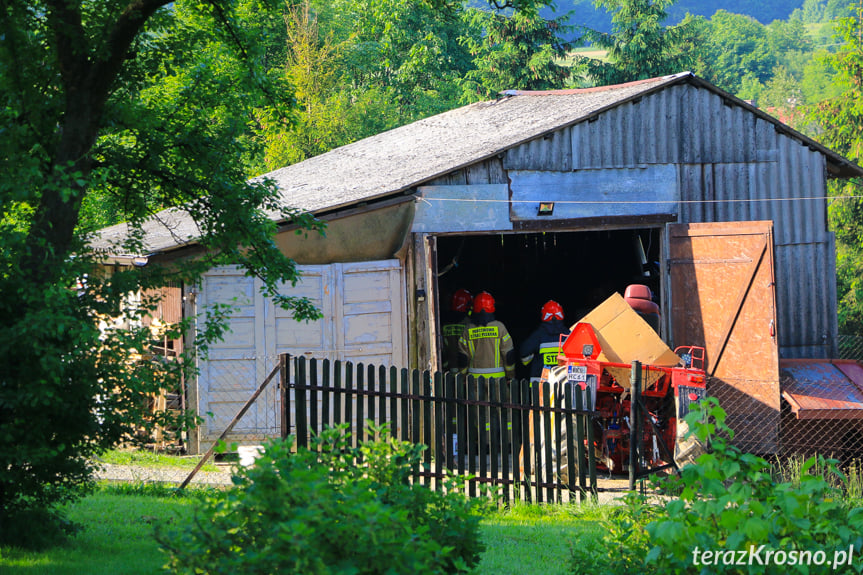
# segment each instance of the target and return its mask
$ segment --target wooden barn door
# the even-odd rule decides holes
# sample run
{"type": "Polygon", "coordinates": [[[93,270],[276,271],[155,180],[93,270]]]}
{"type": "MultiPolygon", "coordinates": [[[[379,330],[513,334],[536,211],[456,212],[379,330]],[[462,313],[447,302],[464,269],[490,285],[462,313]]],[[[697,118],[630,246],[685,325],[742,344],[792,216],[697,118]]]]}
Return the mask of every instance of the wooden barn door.
{"type": "Polygon", "coordinates": [[[675,345],[696,345],[705,347],[709,394],[717,397],[728,414],[727,423],[735,432],[735,442],[748,451],[767,454],[777,452],[778,446],[780,398],[773,256],[773,224],[768,221],[748,222],[668,224],[668,259],[672,340],[675,345]]]}
{"type": "MultiPolygon", "coordinates": [[[[283,286],[284,295],[308,298],[325,316],[317,321],[303,322],[294,320],[292,314],[261,294],[261,280],[246,276],[243,270],[230,266],[212,269],[202,279],[197,312],[202,320],[207,310],[219,304],[232,305],[228,329],[222,340],[211,344],[208,359],[200,361],[197,385],[197,411],[206,419],[201,429],[200,448],[205,449],[217,438],[278,362],[278,355],[283,353],[310,358],[350,361],[406,367],[406,324],[401,263],[398,259],[371,262],[341,263],[317,266],[299,266],[303,278],[294,286],[283,286]]],[[[275,385],[270,385],[235,426],[228,440],[255,444],[280,433],[280,395],[275,385]]]]}

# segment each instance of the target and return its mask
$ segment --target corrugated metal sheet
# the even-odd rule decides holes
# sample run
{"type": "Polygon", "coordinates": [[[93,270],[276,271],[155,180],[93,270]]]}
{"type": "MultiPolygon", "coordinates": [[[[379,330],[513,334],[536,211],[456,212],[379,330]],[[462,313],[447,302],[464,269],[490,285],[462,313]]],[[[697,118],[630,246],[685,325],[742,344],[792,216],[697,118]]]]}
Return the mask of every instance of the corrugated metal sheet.
{"type": "Polygon", "coordinates": [[[780,365],[784,377],[782,395],[789,404],[792,412],[798,419],[863,419],[863,367],[858,363],[850,361],[824,361],[820,362],[804,360],[805,361],[783,361],[780,365]]]}
{"type": "Polygon", "coordinates": [[[677,165],[680,188],[680,206],[675,208],[682,223],[759,221],[768,219],[774,222],[780,354],[784,357],[836,357],[835,342],[838,326],[836,316],[835,260],[832,234],[827,231],[826,156],[807,142],[795,138],[775,124],[716,91],[696,84],[680,84],[630,100],[576,125],[558,131],[571,139],[571,167],[564,164],[568,149],[560,138],[542,138],[507,151],[503,165],[510,170],[547,170],[566,171],[626,169],[655,164],[677,165]]]}

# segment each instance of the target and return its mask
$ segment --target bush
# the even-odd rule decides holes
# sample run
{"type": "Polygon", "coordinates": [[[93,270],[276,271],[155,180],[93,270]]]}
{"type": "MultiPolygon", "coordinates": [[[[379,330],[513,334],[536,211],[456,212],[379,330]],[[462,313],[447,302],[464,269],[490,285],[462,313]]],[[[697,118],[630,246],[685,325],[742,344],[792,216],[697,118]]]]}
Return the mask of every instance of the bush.
{"type": "Polygon", "coordinates": [[[271,441],[253,467],[240,470],[233,478],[234,488],[211,497],[197,510],[193,524],[169,533],[159,529],[157,539],[170,556],[168,567],[175,573],[352,573],[458,573],[468,571],[478,564],[483,547],[479,537],[480,515],[474,511],[477,505],[455,489],[455,481],[450,481],[445,494],[408,482],[412,471],[419,464],[423,447],[397,441],[380,428],[381,439],[350,448],[342,428],[328,430],[312,441],[312,447],[292,453],[293,439],[271,441]]]}
{"type": "MultiPolygon", "coordinates": [[[[770,472],[770,465],[765,459],[743,452],[732,444],[733,432],[725,424],[725,413],[714,398],[707,398],[687,418],[691,431],[711,449],[685,468],[677,475],[657,481],[660,491],[672,495],[663,505],[651,504],[642,496],[630,494],[621,508],[607,522],[607,535],[601,544],[589,549],[574,547],[571,562],[572,573],[584,573],[586,568],[612,573],[630,573],[634,568],[643,573],[815,573],[833,569],[824,561],[847,557],[850,546],[859,554],[863,546],[863,509],[856,508],[843,497],[842,489],[833,485],[832,479],[845,480],[833,461],[811,458],[803,465],[800,476],[793,482],[777,482],[770,472]],[[823,470],[820,474],[811,472],[816,464],[823,470]],[[714,553],[705,557],[705,550],[714,553]]],[[[856,565],[844,566],[845,572],[863,570],[863,562],[858,560],[856,565]]]]}

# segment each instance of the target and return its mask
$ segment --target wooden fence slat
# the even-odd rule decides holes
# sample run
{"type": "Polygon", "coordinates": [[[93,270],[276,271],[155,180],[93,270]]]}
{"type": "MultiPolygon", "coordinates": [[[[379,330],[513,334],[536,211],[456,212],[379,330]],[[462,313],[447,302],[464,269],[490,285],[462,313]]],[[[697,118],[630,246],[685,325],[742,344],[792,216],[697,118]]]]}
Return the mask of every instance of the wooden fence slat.
{"type": "Polygon", "coordinates": [[[362,363],[357,363],[355,375],[356,379],[355,387],[356,393],[356,416],[354,424],[356,441],[354,446],[359,448],[359,444],[366,441],[366,429],[364,424],[365,418],[365,396],[363,393],[365,390],[365,365],[362,363]]]}
{"type": "Polygon", "coordinates": [[[451,374],[444,374],[436,372],[434,378],[434,387],[435,407],[434,411],[435,447],[434,459],[436,480],[435,485],[436,489],[441,490],[442,484],[440,479],[443,475],[444,463],[445,454],[452,450],[452,438],[447,434],[445,422],[445,406],[444,399],[446,396],[445,392],[446,380],[451,377],[451,374]]]}
{"type": "Polygon", "coordinates": [[[282,423],[281,428],[282,438],[285,439],[290,435],[291,419],[290,392],[290,365],[291,359],[288,354],[280,354],[280,394],[282,401],[281,405],[282,411],[282,423]]]}
{"type": "MultiPolygon", "coordinates": [[[[544,480],[546,485],[546,502],[554,502],[554,488],[552,487],[554,474],[554,462],[552,456],[553,443],[551,434],[552,412],[547,411],[547,415],[543,418],[543,434],[544,460],[545,464],[544,468],[545,474],[544,480]]],[[[542,405],[545,407],[553,407],[551,402],[550,391],[550,384],[546,382],[542,382],[542,405]]]]}
{"type": "MultiPolygon", "coordinates": [[[[560,412],[555,412],[553,421],[552,434],[552,440],[556,456],[554,459],[553,472],[553,482],[557,484],[555,491],[555,499],[558,503],[562,502],[562,487],[561,483],[563,459],[562,456],[562,439],[560,431],[565,428],[565,423],[564,419],[567,415],[560,412]]],[[[555,409],[561,409],[563,405],[563,389],[554,390],[552,404],[555,409]]],[[[569,387],[567,384],[563,387],[569,387]]]]}
{"type": "Polygon", "coordinates": [[[455,454],[456,448],[462,448],[457,444],[459,439],[456,432],[456,415],[455,402],[451,400],[455,395],[455,391],[457,384],[452,374],[447,374],[444,380],[444,390],[443,397],[447,399],[441,404],[442,410],[442,428],[444,432],[446,448],[443,455],[445,459],[445,465],[447,469],[451,470],[455,468],[455,454]]]}
{"type": "MultiPolygon", "coordinates": [[[[432,412],[431,389],[431,375],[429,371],[425,370],[422,377],[424,402],[423,403],[423,416],[424,438],[423,442],[430,447],[423,452],[423,462],[425,471],[430,472],[432,468],[431,462],[432,430],[432,412]]],[[[431,477],[426,476],[426,480],[425,484],[430,487],[432,484],[431,477]]]]}
{"type": "Polygon", "coordinates": [[[389,415],[390,427],[390,431],[393,438],[399,438],[400,434],[400,425],[403,425],[404,419],[399,422],[399,403],[397,395],[399,390],[398,388],[399,376],[398,378],[399,371],[395,366],[391,366],[389,370],[388,389],[390,396],[389,415]]]}
{"type": "Polygon", "coordinates": [[[356,441],[356,435],[353,428],[353,407],[354,371],[354,367],[352,362],[349,361],[345,363],[345,377],[344,382],[345,386],[344,403],[344,408],[345,414],[343,423],[347,424],[347,431],[351,436],[348,441],[348,445],[355,445],[356,441]]]}
{"type": "MultiPolygon", "coordinates": [[[[488,464],[490,433],[490,426],[489,407],[481,404],[478,408],[479,417],[478,422],[478,436],[479,458],[479,477],[485,480],[489,478],[488,464]]],[[[478,395],[480,403],[487,403],[489,399],[487,383],[485,378],[478,378],[472,375],[468,375],[468,385],[476,385],[478,395]]]]}
{"type": "Polygon", "coordinates": [[[465,402],[467,398],[466,390],[465,386],[457,383],[454,387],[456,400],[455,408],[456,422],[456,431],[459,448],[456,452],[456,464],[459,476],[466,474],[467,452],[466,448],[467,410],[467,406],[465,402]]]}
{"type": "MultiPolygon", "coordinates": [[[[503,496],[504,503],[508,505],[510,500],[509,493],[509,487],[512,475],[511,474],[510,455],[512,443],[512,408],[501,407],[502,446],[501,453],[501,469],[503,496]]],[[[506,379],[501,378],[498,383],[500,387],[500,395],[503,403],[508,403],[510,398],[508,383],[506,379]]]]}
{"type": "MultiPolygon", "coordinates": [[[[478,417],[477,394],[476,382],[471,378],[467,378],[460,374],[457,378],[457,385],[465,389],[465,393],[468,403],[466,423],[466,436],[465,445],[461,448],[465,453],[467,457],[468,466],[467,468],[468,474],[476,478],[477,474],[478,443],[479,439],[478,427],[479,423],[478,417]]],[[[469,484],[469,497],[476,497],[478,480],[472,479],[469,484]]]]}
{"type": "Polygon", "coordinates": [[[566,432],[567,474],[567,488],[569,493],[572,494],[576,492],[576,482],[575,467],[576,457],[575,440],[580,441],[580,437],[574,437],[574,418],[580,417],[572,413],[573,408],[572,385],[564,385],[564,406],[567,411],[565,428],[566,432]]]}
{"type": "Polygon", "coordinates": [[[525,383],[522,387],[522,404],[523,408],[522,413],[522,460],[523,470],[522,475],[523,487],[522,491],[523,495],[523,500],[529,502],[533,502],[532,483],[532,474],[531,455],[533,452],[532,443],[532,439],[530,431],[531,413],[530,409],[532,384],[525,383]]]}
{"type": "Polygon", "coordinates": [[[544,502],[544,495],[542,487],[543,480],[542,475],[543,468],[541,459],[542,457],[541,449],[542,443],[542,413],[539,408],[541,403],[541,388],[543,384],[535,382],[532,386],[532,403],[534,419],[533,434],[533,441],[534,445],[531,453],[535,456],[534,461],[535,492],[537,504],[544,502]]]}
{"type": "Polygon", "coordinates": [[[341,360],[335,360],[333,367],[334,384],[333,411],[333,422],[334,426],[337,426],[344,422],[342,415],[342,399],[343,397],[342,386],[343,366],[341,360]]]}
{"type": "MultiPolygon", "coordinates": [[[[596,476],[596,450],[594,446],[594,427],[592,419],[586,415],[587,429],[586,431],[588,447],[587,454],[588,460],[589,482],[592,497],[595,503],[598,499],[596,476]]],[[[592,399],[588,393],[585,399],[586,411],[593,411],[592,399]]]]}
{"type": "MultiPolygon", "coordinates": [[[[378,368],[378,387],[380,394],[378,398],[378,422],[380,426],[390,421],[387,412],[387,401],[388,387],[387,370],[383,365],[378,368]]],[[[389,381],[393,381],[391,378],[389,381]]]]}
{"type": "MultiPolygon", "coordinates": [[[[376,414],[376,400],[375,396],[376,386],[375,369],[373,365],[367,365],[367,389],[370,395],[367,395],[368,411],[367,419],[371,421],[373,425],[377,423],[376,414]]],[[[372,440],[378,440],[380,435],[376,432],[368,434],[367,439],[372,440]]]]}
{"type": "MultiPolygon", "coordinates": [[[[410,432],[409,423],[411,419],[409,415],[410,411],[410,404],[408,400],[403,400],[401,403],[401,416],[400,439],[403,441],[410,441],[410,432]]],[[[404,396],[408,396],[410,392],[409,371],[406,367],[400,370],[400,391],[404,396]]]]}
{"type": "Polygon", "coordinates": [[[295,403],[296,407],[297,431],[297,447],[308,448],[308,424],[306,404],[306,397],[308,382],[306,375],[306,359],[298,356],[297,381],[299,387],[296,391],[295,403]]]}
{"type": "MultiPolygon", "coordinates": [[[[578,464],[579,485],[580,501],[583,502],[587,492],[587,475],[586,466],[585,447],[584,443],[585,437],[585,423],[590,421],[583,415],[578,415],[576,420],[577,436],[577,443],[576,447],[578,456],[577,460],[578,464]]],[[[583,395],[580,389],[576,389],[575,400],[575,408],[580,412],[583,408],[583,395]]]]}
{"type": "MultiPolygon", "coordinates": [[[[421,417],[422,411],[421,412],[420,402],[418,398],[420,394],[420,372],[417,370],[413,370],[411,375],[412,391],[413,395],[416,399],[413,400],[412,419],[412,434],[410,440],[411,441],[416,444],[422,443],[421,439],[420,430],[421,417]]],[[[415,473],[416,476],[419,472],[419,469],[417,466],[415,473]]]]}
{"type": "Polygon", "coordinates": [[[323,389],[321,393],[322,417],[321,425],[323,429],[331,426],[330,409],[331,395],[330,391],[331,375],[331,363],[329,359],[325,358],[322,362],[322,385],[323,389]]]}
{"type": "MultiPolygon", "coordinates": [[[[518,489],[520,478],[520,469],[521,467],[519,455],[521,451],[522,441],[521,418],[521,410],[514,407],[511,413],[512,427],[511,457],[512,465],[512,483],[510,487],[512,491],[511,495],[513,500],[518,499],[518,489]]],[[[513,379],[510,383],[510,391],[509,395],[511,403],[515,406],[519,405],[521,397],[520,380],[513,379]]]]}
{"type": "MultiPolygon", "coordinates": [[[[501,431],[500,410],[493,406],[490,409],[490,468],[490,474],[493,486],[497,486],[500,471],[499,460],[501,448],[501,431]]],[[[500,403],[498,380],[495,378],[490,378],[485,381],[489,388],[490,403],[494,405],[500,403]]]]}
{"type": "Polygon", "coordinates": [[[310,410],[310,435],[318,435],[321,431],[318,425],[318,393],[315,387],[318,386],[318,367],[317,359],[313,358],[309,360],[309,377],[308,381],[311,388],[309,390],[309,399],[308,403],[310,410]]]}

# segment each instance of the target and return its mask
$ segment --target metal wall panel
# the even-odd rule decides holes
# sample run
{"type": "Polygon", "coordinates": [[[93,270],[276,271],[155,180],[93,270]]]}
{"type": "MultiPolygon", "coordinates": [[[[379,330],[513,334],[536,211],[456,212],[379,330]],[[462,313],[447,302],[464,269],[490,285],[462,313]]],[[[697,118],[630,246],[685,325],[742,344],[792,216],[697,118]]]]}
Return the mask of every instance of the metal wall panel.
{"type": "Polygon", "coordinates": [[[778,133],[776,127],[729,99],[690,84],[673,86],[597,114],[588,120],[511,149],[504,154],[503,167],[511,171],[566,172],[611,169],[628,169],[660,164],[677,166],[681,203],[678,210],[680,223],[773,220],[776,249],[776,275],[780,323],[780,356],[787,358],[824,358],[836,353],[837,322],[836,311],[835,258],[832,234],[827,230],[826,157],[791,137],[778,133]]]}

